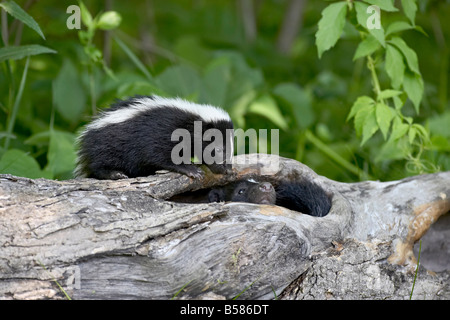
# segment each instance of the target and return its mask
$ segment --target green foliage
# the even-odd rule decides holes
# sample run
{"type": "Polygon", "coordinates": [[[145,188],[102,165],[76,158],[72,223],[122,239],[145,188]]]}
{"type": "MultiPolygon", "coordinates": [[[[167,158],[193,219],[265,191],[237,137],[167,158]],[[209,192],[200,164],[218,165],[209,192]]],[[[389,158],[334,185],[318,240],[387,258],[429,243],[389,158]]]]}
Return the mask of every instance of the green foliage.
{"type": "Polygon", "coordinates": [[[34,44],[34,45],[11,46],[0,48],[0,62],[7,60],[19,60],[29,56],[42,54],[47,53],[56,53],[56,51],[46,47],[39,45],[34,44]]]}
{"type": "Polygon", "coordinates": [[[347,3],[342,1],[343,2],[339,2],[331,4],[322,11],[322,17],[319,23],[318,27],[318,31],[316,34],[316,41],[318,52],[320,58],[325,50],[326,51],[334,46],[338,40],[342,33],[345,23],[345,17],[347,13],[347,3]]]}
{"type": "Polygon", "coordinates": [[[64,59],[61,68],[53,82],[53,102],[59,114],[67,121],[77,123],[81,118],[85,109],[87,97],[83,87],[82,82],[75,66],[70,59],[64,59]]]}
{"type": "Polygon", "coordinates": [[[96,115],[96,109],[97,101],[94,74],[96,66],[101,66],[106,73],[112,78],[114,78],[112,70],[105,64],[102,51],[94,44],[94,38],[97,30],[111,30],[117,28],[121,22],[121,17],[116,11],[109,11],[97,15],[94,19],[82,1],[79,1],[81,15],[81,19],[87,30],[81,30],[77,32],[81,43],[83,45],[84,51],[88,58],[87,65],[88,69],[91,105],[92,113],[96,115]]]}
{"type": "Polygon", "coordinates": [[[14,1],[0,0],[0,8],[8,18],[1,29],[3,44],[0,50],[0,172],[37,178],[69,179],[75,164],[75,136],[92,115],[117,99],[138,94],[148,95],[179,96],[192,101],[221,106],[230,113],[236,128],[280,129],[280,155],[299,160],[331,179],[350,181],[365,179],[394,180],[416,173],[450,169],[450,115],[448,98],[449,50],[435,39],[449,41],[450,23],[446,18],[450,13],[450,4],[429,2],[380,0],[319,2],[307,2],[300,31],[287,54],[278,53],[275,48],[289,1],[261,1],[255,8],[258,29],[256,40],[247,39],[242,16],[235,2],[224,0],[152,1],[133,4],[115,0],[113,10],[105,9],[103,1],[78,2],[81,29],[68,29],[66,22],[77,17],[67,13],[68,3],[59,1],[31,2],[31,7],[21,7],[14,1]],[[380,7],[381,21],[379,28],[372,29],[374,13],[371,4],[380,7]],[[442,25],[429,23],[437,17],[442,25]]]}
{"type": "Polygon", "coordinates": [[[39,178],[43,177],[50,178],[52,177],[51,173],[46,171],[41,170],[40,166],[36,160],[28,154],[21,150],[15,149],[11,149],[5,152],[0,160],[0,172],[19,176],[23,176],[31,178],[39,178]]]}
{"type": "Polygon", "coordinates": [[[45,37],[41,30],[41,29],[36,21],[29,15],[18,5],[13,1],[4,1],[0,3],[0,8],[4,9],[7,12],[15,18],[19,20],[35,31],[45,40],[45,37]]]}
{"type": "MultiPolygon", "coordinates": [[[[334,16],[330,16],[329,12],[336,12],[336,8],[346,6],[355,11],[349,13],[348,20],[359,32],[361,40],[355,52],[353,60],[366,57],[368,69],[371,73],[373,91],[376,97],[361,96],[356,100],[351,109],[347,120],[354,118],[355,132],[362,137],[361,146],[374,136],[377,131],[381,132],[386,146],[392,144],[402,145],[404,152],[404,158],[418,160],[413,154],[429,145],[429,132],[422,125],[414,123],[412,118],[404,115],[401,111],[408,97],[418,114],[424,91],[424,82],[420,72],[417,53],[397,34],[401,31],[417,28],[415,24],[415,17],[417,9],[415,1],[402,1],[402,8],[410,23],[403,21],[394,21],[387,26],[387,32],[384,31],[381,21],[380,9],[389,12],[399,11],[390,0],[380,1],[368,0],[364,2],[341,2],[332,4],[323,10],[322,17],[319,23],[319,29],[316,35],[317,39],[316,44],[318,48],[320,57],[323,52],[334,46],[341,35],[346,17],[344,13],[334,16]],[[384,67],[385,72],[391,81],[391,88],[382,90],[379,81],[378,71],[384,67]],[[332,38],[318,37],[337,23],[330,18],[339,19],[338,26],[335,30],[332,38]],[[374,9],[369,5],[376,5],[379,9],[374,9]],[[352,14],[356,14],[356,19],[352,19],[352,14]]],[[[340,12],[346,11],[339,8],[340,12]]]]}

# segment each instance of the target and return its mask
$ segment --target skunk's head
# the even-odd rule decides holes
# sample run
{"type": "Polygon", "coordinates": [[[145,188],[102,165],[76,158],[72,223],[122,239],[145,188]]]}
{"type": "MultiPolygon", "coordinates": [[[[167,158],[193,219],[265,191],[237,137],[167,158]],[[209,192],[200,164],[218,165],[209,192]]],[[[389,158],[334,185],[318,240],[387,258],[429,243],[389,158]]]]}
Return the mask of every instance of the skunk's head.
{"type": "Polygon", "coordinates": [[[223,201],[244,202],[260,204],[275,204],[276,200],[276,193],[271,183],[267,182],[257,182],[253,180],[242,180],[229,184],[222,188],[217,189],[213,189],[208,193],[209,202],[219,202],[223,201]]]}
{"type": "Polygon", "coordinates": [[[241,181],[236,184],[231,194],[231,201],[238,202],[247,202],[259,204],[275,204],[276,198],[276,194],[275,190],[270,182],[257,182],[253,180],[244,180],[246,181],[241,181]]]}
{"type": "Polygon", "coordinates": [[[232,162],[234,151],[234,136],[233,123],[230,121],[222,120],[220,121],[215,121],[212,123],[208,123],[204,126],[203,145],[203,161],[210,169],[214,173],[221,174],[230,173],[232,168],[232,162]]]}

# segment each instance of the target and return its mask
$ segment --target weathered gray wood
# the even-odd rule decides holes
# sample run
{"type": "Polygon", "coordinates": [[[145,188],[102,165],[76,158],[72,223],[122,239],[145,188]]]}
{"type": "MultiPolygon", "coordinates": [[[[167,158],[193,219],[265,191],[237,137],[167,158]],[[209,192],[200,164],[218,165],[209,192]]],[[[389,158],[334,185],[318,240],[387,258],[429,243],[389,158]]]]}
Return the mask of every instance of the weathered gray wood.
{"type": "MultiPolygon", "coordinates": [[[[247,155],[235,160],[248,160],[246,164],[234,166],[235,174],[227,176],[209,174],[199,182],[175,173],[168,173],[142,178],[113,181],[100,181],[89,179],[63,181],[37,180],[0,175],[0,299],[21,299],[66,298],[58,283],[72,299],[132,299],[203,298],[271,299],[280,296],[287,299],[330,298],[351,298],[400,299],[409,298],[415,264],[412,247],[438,218],[450,210],[450,171],[391,182],[367,182],[352,184],[339,183],[319,176],[301,163],[275,156],[247,155]],[[286,179],[292,180],[311,179],[333,195],[333,205],[329,215],[320,219],[275,206],[234,203],[178,203],[166,200],[177,194],[256,175],[274,183],[286,179]]],[[[416,282],[415,298],[450,298],[449,268],[432,277],[422,269],[416,282]]]]}

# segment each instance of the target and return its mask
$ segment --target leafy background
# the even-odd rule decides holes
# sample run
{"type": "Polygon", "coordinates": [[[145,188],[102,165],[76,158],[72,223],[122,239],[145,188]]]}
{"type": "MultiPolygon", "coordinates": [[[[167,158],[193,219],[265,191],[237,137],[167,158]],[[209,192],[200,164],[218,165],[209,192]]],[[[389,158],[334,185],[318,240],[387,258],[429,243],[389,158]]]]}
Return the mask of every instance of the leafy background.
{"type": "Polygon", "coordinates": [[[450,1],[400,1],[382,0],[370,1],[242,0],[88,1],[84,2],[48,0],[44,1],[28,0],[24,1],[0,1],[2,41],[0,52],[0,172],[33,178],[68,179],[72,177],[76,155],[74,143],[80,129],[93,115],[116,99],[139,94],[156,94],[182,97],[195,102],[219,105],[229,112],[237,128],[280,129],[280,155],[301,161],[323,176],[342,181],[357,181],[367,179],[392,180],[412,175],[450,169],[450,130],[449,73],[450,1]],[[382,32],[365,28],[362,14],[369,4],[378,4],[381,8],[382,32]],[[80,6],[83,19],[80,30],[68,28],[66,23],[72,13],[66,9],[73,4],[80,6]]]}

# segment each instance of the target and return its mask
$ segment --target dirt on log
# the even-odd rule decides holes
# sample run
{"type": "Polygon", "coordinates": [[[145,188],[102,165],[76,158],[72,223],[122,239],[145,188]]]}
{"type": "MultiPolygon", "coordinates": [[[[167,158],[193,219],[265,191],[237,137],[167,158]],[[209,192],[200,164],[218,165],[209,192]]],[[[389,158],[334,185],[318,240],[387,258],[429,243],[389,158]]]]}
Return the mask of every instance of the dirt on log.
{"type": "Polygon", "coordinates": [[[233,174],[225,176],[207,173],[204,179],[194,180],[182,175],[167,172],[148,177],[113,181],[87,179],[60,181],[21,178],[9,175],[0,175],[0,299],[233,299],[404,299],[409,299],[417,263],[413,247],[422,238],[421,260],[412,299],[450,299],[450,218],[450,172],[423,175],[390,182],[339,183],[318,175],[300,162],[275,156],[254,154],[236,157],[233,174]],[[332,208],[326,217],[314,217],[273,205],[259,205],[244,203],[206,203],[199,201],[207,188],[250,177],[270,182],[311,180],[323,187],[332,197],[332,208]]]}

